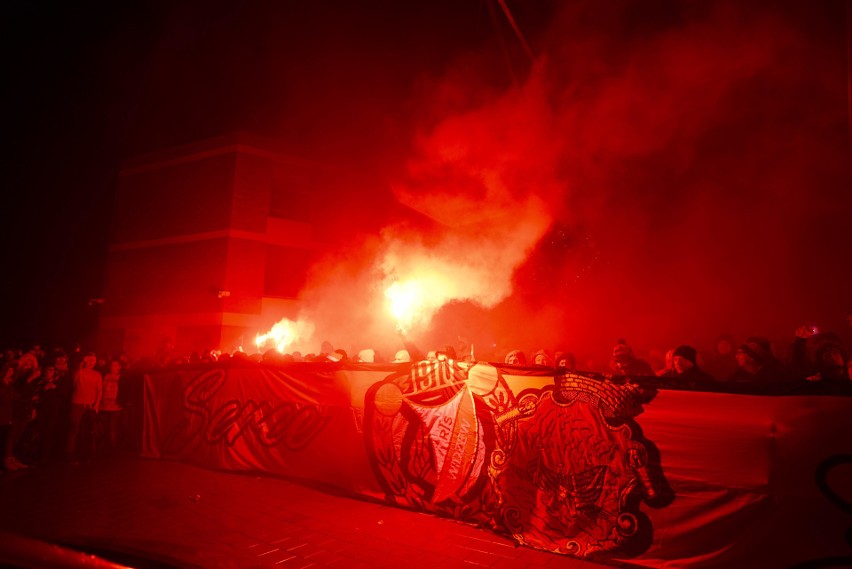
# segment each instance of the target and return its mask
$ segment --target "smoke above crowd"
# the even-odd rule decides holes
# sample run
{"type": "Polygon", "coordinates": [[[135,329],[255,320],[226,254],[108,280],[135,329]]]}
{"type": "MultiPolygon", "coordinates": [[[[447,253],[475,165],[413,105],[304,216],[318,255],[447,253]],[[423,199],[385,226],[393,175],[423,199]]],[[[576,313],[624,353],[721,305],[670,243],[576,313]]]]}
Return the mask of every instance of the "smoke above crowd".
{"type": "Polygon", "coordinates": [[[710,341],[718,333],[785,335],[797,322],[820,318],[833,326],[845,315],[840,288],[823,278],[815,285],[811,270],[841,261],[840,216],[832,201],[848,206],[844,100],[843,51],[808,26],[806,10],[775,10],[769,5],[679,3],[644,14],[630,3],[603,8],[590,3],[572,3],[553,15],[550,25],[529,41],[535,53],[516,84],[500,84],[483,73],[486,51],[465,53],[446,68],[442,76],[419,80],[411,109],[419,119],[404,169],[388,182],[397,200],[432,221],[417,227],[388,225],[381,233],[318,265],[304,292],[307,309],[303,316],[315,323],[318,334],[344,347],[393,346],[394,315],[389,312],[388,286],[417,282],[417,316],[405,323],[428,344],[478,341],[486,349],[565,347],[579,351],[606,348],[623,335],[647,349],[669,343],[710,341]]]}

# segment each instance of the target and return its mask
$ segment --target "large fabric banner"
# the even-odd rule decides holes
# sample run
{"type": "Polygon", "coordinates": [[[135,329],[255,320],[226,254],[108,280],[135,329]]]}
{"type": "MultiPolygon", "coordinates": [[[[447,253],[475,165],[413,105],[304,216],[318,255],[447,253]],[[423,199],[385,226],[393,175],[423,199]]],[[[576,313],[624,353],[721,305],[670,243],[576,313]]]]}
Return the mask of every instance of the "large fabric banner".
{"type": "Polygon", "coordinates": [[[814,569],[852,565],[852,398],[836,396],[780,396],[707,393],[660,388],[638,380],[613,380],[553,370],[479,364],[467,366],[445,361],[387,365],[304,363],[270,366],[253,364],[174,368],[145,377],[144,456],[186,461],[210,468],[269,473],[334,487],[402,507],[453,518],[510,536],[523,545],[615,565],[676,568],[737,567],[814,569]]]}

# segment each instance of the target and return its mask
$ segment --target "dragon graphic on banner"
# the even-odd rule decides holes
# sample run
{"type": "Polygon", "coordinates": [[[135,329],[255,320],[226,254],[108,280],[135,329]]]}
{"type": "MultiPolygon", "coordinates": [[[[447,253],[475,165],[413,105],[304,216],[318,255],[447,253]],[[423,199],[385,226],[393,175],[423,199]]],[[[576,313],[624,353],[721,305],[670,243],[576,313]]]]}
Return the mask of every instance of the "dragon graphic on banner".
{"type": "MultiPolygon", "coordinates": [[[[629,382],[616,382],[567,373],[555,376],[553,385],[513,393],[503,373],[508,369],[443,360],[414,363],[408,373],[395,373],[370,387],[365,396],[365,442],[373,471],[390,503],[484,526],[513,537],[518,543],[553,552],[588,558],[637,556],[649,548],[653,531],[649,518],[640,511],[642,503],[658,508],[672,501],[671,491],[663,475],[655,445],[644,438],[635,418],[656,393],[629,382]]],[[[512,375],[525,375],[524,370],[511,369],[512,375]]]]}

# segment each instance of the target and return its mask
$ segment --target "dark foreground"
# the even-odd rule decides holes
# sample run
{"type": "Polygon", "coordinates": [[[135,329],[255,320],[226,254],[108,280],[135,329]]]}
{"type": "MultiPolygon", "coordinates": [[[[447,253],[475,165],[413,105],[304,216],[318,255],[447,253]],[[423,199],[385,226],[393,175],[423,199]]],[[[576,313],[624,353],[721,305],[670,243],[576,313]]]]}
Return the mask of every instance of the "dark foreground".
{"type": "Polygon", "coordinates": [[[549,568],[590,569],[606,567],[515,545],[511,540],[461,523],[342,496],[275,478],[211,471],[175,462],[142,459],[128,454],[118,458],[94,460],[77,464],[56,464],[0,475],[0,530],[87,549],[134,567],[277,568],[329,567],[334,568],[549,568]]]}

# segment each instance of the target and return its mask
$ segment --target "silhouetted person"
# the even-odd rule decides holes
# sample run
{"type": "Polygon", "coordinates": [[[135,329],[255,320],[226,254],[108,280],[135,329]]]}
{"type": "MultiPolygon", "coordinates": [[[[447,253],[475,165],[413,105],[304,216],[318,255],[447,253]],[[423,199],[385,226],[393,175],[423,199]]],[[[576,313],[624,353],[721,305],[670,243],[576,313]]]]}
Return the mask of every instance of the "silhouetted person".
{"type": "Polygon", "coordinates": [[[613,349],[613,356],[611,362],[611,368],[614,374],[629,376],[655,376],[653,370],[647,361],[635,356],[632,349],[624,339],[619,339],[613,349]]]}
{"type": "MultiPolygon", "coordinates": [[[[7,441],[11,430],[13,413],[14,388],[13,384],[15,376],[15,362],[7,360],[0,368],[0,448],[5,450],[7,441]]],[[[19,470],[15,461],[10,461],[11,468],[8,468],[4,459],[3,466],[5,470],[19,470]]]]}
{"type": "Polygon", "coordinates": [[[687,345],[681,345],[673,351],[673,365],[676,373],[673,377],[673,384],[681,386],[690,389],[708,391],[717,389],[717,383],[714,377],[699,368],[697,361],[697,352],[694,347],[687,345]]]}
{"type": "Polygon", "coordinates": [[[793,376],[781,362],[774,355],[771,344],[767,339],[761,337],[753,336],[748,338],[744,344],[740,345],[736,353],[738,368],[728,379],[728,381],[761,384],[774,384],[789,383],[793,382],[793,376]]]}
{"type": "Polygon", "coordinates": [[[664,358],[664,367],[655,373],[659,377],[672,377],[678,374],[675,368],[674,363],[674,359],[675,349],[670,349],[666,351],[664,358]]]}
{"type": "Polygon", "coordinates": [[[533,365],[541,367],[553,367],[553,362],[550,357],[546,350],[540,349],[534,354],[533,359],[533,365]]]}
{"type": "Polygon", "coordinates": [[[123,408],[118,402],[118,395],[122,378],[122,371],[121,364],[117,359],[109,363],[109,372],[103,376],[101,403],[99,407],[100,419],[104,427],[105,447],[106,454],[112,454],[117,450],[119,438],[123,422],[123,408]]]}
{"type": "Polygon", "coordinates": [[[576,371],[576,359],[573,353],[565,351],[557,351],[554,358],[556,367],[559,368],[563,368],[569,371],[576,371]]]}
{"type": "Polygon", "coordinates": [[[38,400],[36,407],[37,411],[36,421],[38,432],[40,462],[45,463],[56,458],[56,453],[59,429],[65,416],[70,397],[70,377],[66,374],[58,375],[55,364],[46,366],[37,390],[38,400]]]}
{"type": "Polygon", "coordinates": [[[518,366],[527,366],[526,357],[523,351],[519,350],[513,350],[508,352],[504,359],[504,361],[506,364],[518,366]]]}
{"type": "Polygon", "coordinates": [[[4,464],[7,470],[26,469],[27,465],[20,461],[15,454],[16,448],[23,435],[28,424],[34,417],[34,399],[41,374],[37,358],[31,351],[20,357],[17,363],[17,370],[12,384],[13,388],[12,423],[5,445],[4,464]]]}
{"type": "Polygon", "coordinates": [[[92,416],[97,414],[101,400],[103,379],[100,373],[94,369],[97,361],[96,356],[92,353],[87,353],[83,358],[79,370],[74,374],[71,403],[70,424],[66,446],[66,454],[71,461],[76,458],[78,439],[81,434],[81,427],[85,419],[94,420],[92,416]]]}

